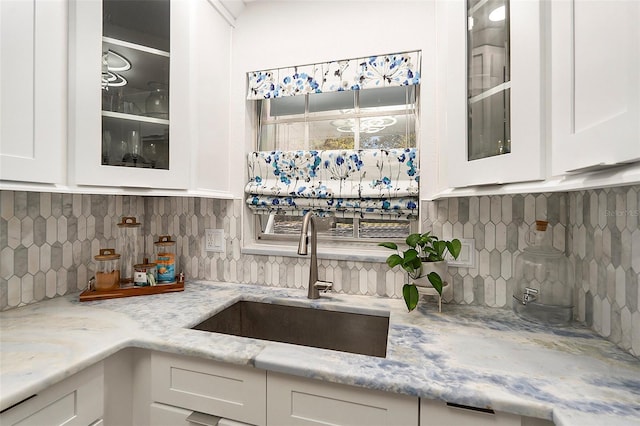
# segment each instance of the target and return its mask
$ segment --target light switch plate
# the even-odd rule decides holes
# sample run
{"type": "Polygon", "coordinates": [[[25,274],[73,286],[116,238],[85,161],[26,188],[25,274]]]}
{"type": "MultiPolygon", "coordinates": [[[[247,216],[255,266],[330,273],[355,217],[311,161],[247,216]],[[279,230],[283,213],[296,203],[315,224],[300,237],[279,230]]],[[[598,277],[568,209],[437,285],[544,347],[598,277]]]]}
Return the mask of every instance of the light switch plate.
{"type": "Polygon", "coordinates": [[[449,266],[461,267],[473,268],[475,265],[475,239],[465,239],[459,238],[462,245],[460,253],[458,259],[454,259],[448,252],[445,256],[446,261],[449,266]]]}
{"type": "Polygon", "coordinates": [[[205,229],[205,251],[210,252],[216,252],[225,253],[225,246],[224,229],[205,229]]]}

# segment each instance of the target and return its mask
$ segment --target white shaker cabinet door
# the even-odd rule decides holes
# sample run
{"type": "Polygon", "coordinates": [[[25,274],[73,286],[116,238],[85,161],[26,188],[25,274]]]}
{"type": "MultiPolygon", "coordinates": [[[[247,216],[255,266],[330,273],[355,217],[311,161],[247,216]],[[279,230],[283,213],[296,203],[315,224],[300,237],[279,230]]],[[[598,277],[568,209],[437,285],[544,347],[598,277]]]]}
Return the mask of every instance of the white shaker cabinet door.
{"type": "Polygon", "coordinates": [[[333,425],[368,426],[414,426],[418,424],[418,398],[320,381],[268,372],[267,387],[267,426],[333,425]]]}
{"type": "MultiPolygon", "coordinates": [[[[70,0],[69,13],[70,39],[69,63],[70,83],[69,116],[69,178],[72,184],[102,186],[171,189],[185,189],[189,187],[191,145],[190,70],[191,53],[190,46],[192,11],[192,2],[185,0],[171,0],[170,5],[169,120],[161,120],[154,117],[139,117],[135,115],[102,111],[101,84],[103,40],[110,40],[102,34],[103,8],[101,0],[70,0]],[[143,145],[145,137],[142,129],[149,126],[169,124],[168,159],[162,160],[167,168],[129,167],[103,164],[103,138],[107,137],[103,132],[102,120],[105,116],[120,121],[124,127],[128,123],[139,123],[138,139],[142,133],[143,145]]],[[[134,46],[131,51],[138,55],[143,52],[160,57],[169,52],[157,52],[158,49],[138,45],[127,40],[115,40],[120,47],[134,46]]],[[[131,69],[145,69],[144,61],[137,63],[132,60],[131,69]]],[[[122,139],[123,144],[134,143],[135,137],[131,140],[122,139]]],[[[161,137],[161,143],[163,152],[167,140],[161,137]]],[[[156,137],[160,138],[162,132],[155,129],[156,137]]],[[[123,150],[132,151],[131,145],[123,150]]]]}
{"type": "Polygon", "coordinates": [[[46,183],[64,183],[66,166],[67,76],[67,2],[63,0],[1,0],[0,5],[0,180],[46,183]]]}
{"type": "Polygon", "coordinates": [[[545,176],[543,101],[543,39],[544,9],[541,1],[514,0],[510,2],[509,26],[510,62],[511,79],[508,83],[510,91],[510,112],[511,122],[510,153],[471,160],[468,144],[469,120],[467,101],[467,35],[469,23],[466,10],[467,2],[460,0],[438,1],[439,31],[442,35],[438,42],[439,61],[443,63],[441,72],[444,81],[443,114],[441,114],[444,130],[440,138],[440,145],[446,153],[446,186],[450,188],[542,180],[545,176]]]}
{"type": "Polygon", "coordinates": [[[598,0],[565,0],[551,2],[551,66],[552,88],[551,92],[552,158],[552,173],[556,175],[606,167],[628,162],[640,161],[640,2],[633,0],[610,1],[598,0]]]}
{"type": "Polygon", "coordinates": [[[74,426],[99,425],[104,411],[104,386],[103,363],[98,363],[46,389],[5,411],[0,414],[0,424],[4,426],[16,425],[25,426],[74,426]]]}

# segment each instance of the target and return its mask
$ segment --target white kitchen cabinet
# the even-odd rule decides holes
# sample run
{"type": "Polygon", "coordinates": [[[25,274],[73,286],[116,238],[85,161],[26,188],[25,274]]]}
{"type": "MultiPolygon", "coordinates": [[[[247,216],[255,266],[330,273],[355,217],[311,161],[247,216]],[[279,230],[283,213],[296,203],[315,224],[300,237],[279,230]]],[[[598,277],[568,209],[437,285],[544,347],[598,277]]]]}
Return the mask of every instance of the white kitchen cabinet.
{"type": "Polygon", "coordinates": [[[420,404],[420,426],[551,426],[554,424],[547,420],[525,417],[502,412],[493,412],[493,410],[480,410],[467,407],[458,406],[440,401],[421,399],[420,404]]]}
{"type": "MultiPolygon", "coordinates": [[[[543,53],[542,44],[544,9],[541,1],[510,0],[509,49],[486,45],[471,52],[474,59],[472,76],[467,76],[467,35],[469,27],[482,25],[480,18],[474,22],[467,17],[466,2],[462,0],[437,2],[438,31],[441,35],[438,40],[438,73],[442,92],[436,97],[439,104],[439,142],[441,154],[441,188],[457,188],[469,186],[540,180],[545,178],[545,157],[543,108],[543,53]],[[469,115],[466,103],[469,95],[470,105],[497,96],[511,97],[507,113],[511,116],[506,135],[507,140],[492,135],[490,141],[482,141],[485,146],[479,154],[473,152],[468,143],[469,123],[477,117],[469,115]],[[467,94],[467,81],[476,84],[486,82],[488,89],[479,93],[467,94]],[[490,83],[491,79],[501,74],[501,70],[510,73],[510,81],[500,84],[490,83]],[[510,61],[505,60],[505,49],[510,57],[510,61]],[[504,149],[499,148],[502,142],[504,149]]],[[[487,15],[494,2],[478,2],[474,7],[485,7],[487,15]]],[[[486,115],[492,114],[491,108],[487,106],[486,115]]]]}
{"type": "Polygon", "coordinates": [[[219,3],[202,0],[170,0],[170,46],[168,52],[138,39],[132,43],[124,38],[102,37],[102,0],[70,0],[70,161],[69,184],[84,185],[188,190],[195,194],[226,196],[229,192],[229,87],[231,44],[231,26],[221,14],[219,3]],[[137,80],[138,94],[132,88],[123,100],[118,97],[118,88],[112,88],[112,95],[106,100],[101,96],[100,79],[102,64],[102,51],[109,49],[131,59],[131,69],[121,74],[137,80]],[[145,84],[152,85],[168,56],[169,68],[168,110],[149,109],[149,99],[152,94],[158,99],[166,99],[163,85],[154,85],[156,92],[145,92],[139,88],[145,84]],[[136,69],[153,72],[143,79],[135,74],[136,69]],[[134,58],[141,58],[136,65],[134,58]]]}
{"type": "Polygon", "coordinates": [[[104,409],[103,402],[104,380],[102,363],[99,363],[68,378],[61,382],[50,387],[0,414],[0,424],[5,425],[36,426],[49,425],[82,426],[100,424],[104,409]]]}
{"type": "Polygon", "coordinates": [[[309,425],[398,426],[418,424],[418,398],[338,384],[329,383],[271,372],[267,372],[267,425],[281,426],[292,425],[309,425]]]}
{"type": "Polygon", "coordinates": [[[551,84],[552,174],[557,175],[572,172],[602,168],[628,162],[640,161],[640,3],[633,0],[613,1],[568,0],[550,2],[551,14],[551,84]]]}
{"type": "MultiPolygon", "coordinates": [[[[190,120],[190,36],[190,1],[174,0],[170,2],[170,45],[169,52],[157,48],[150,43],[141,44],[140,37],[131,38],[128,32],[138,33],[128,28],[122,32],[122,37],[117,39],[103,37],[103,4],[101,0],[71,0],[69,10],[70,36],[69,68],[70,76],[69,124],[70,164],[70,183],[80,185],[119,186],[177,189],[189,188],[190,120]],[[120,51],[117,57],[128,57],[121,68],[130,64],[129,79],[152,79],[162,59],[169,55],[169,111],[161,118],[145,109],[144,101],[136,102],[132,95],[115,101],[116,107],[105,107],[100,82],[103,69],[103,49],[120,51]],[[145,155],[149,144],[144,142],[145,135],[155,141],[162,168],[147,168],[147,162],[134,161],[140,155],[145,155]],[[113,159],[120,156],[124,165],[115,163],[113,159]],[[111,42],[104,48],[103,42],[111,42]],[[107,145],[113,148],[103,150],[107,145]],[[112,159],[105,162],[105,156],[112,159]],[[120,148],[121,143],[121,152],[113,152],[120,148]]],[[[140,93],[145,97],[151,93],[140,93]]]]}
{"type": "Polygon", "coordinates": [[[215,416],[256,425],[266,425],[266,372],[247,366],[239,366],[231,364],[154,352],[151,356],[151,401],[215,416]]]}
{"type": "Polygon", "coordinates": [[[25,181],[43,183],[64,183],[66,170],[65,162],[67,107],[67,0],[3,0],[0,4],[0,181],[25,181]]]}

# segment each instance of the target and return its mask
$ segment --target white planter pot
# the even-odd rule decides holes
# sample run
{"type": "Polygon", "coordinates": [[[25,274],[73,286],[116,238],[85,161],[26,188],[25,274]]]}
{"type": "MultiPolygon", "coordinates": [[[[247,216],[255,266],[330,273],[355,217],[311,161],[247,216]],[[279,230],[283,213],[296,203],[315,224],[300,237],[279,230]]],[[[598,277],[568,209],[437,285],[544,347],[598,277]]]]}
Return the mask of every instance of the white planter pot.
{"type": "Polygon", "coordinates": [[[443,290],[448,286],[447,265],[446,261],[441,261],[437,262],[425,262],[422,264],[423,268],[422,276],[419,278],[412,281],[417,287],[418,291],[421,296],[436,296],[438,303],[438,311],[441,312],[442,298],[429,281],[427,275],[432,272],[438,273],[443,281],[443,290]]]}
{"type": "Polygon", "coordinates": [[[443,287],[447,285],[447,265],[446,261],[441,261],[437,262],[423,262],[422,267],[423,268],[421,277],[412,281],[414,284],[419,287],[433,288],[427,277],[428,273],[435,272],[439,274],[443,282],[443,287]]]}

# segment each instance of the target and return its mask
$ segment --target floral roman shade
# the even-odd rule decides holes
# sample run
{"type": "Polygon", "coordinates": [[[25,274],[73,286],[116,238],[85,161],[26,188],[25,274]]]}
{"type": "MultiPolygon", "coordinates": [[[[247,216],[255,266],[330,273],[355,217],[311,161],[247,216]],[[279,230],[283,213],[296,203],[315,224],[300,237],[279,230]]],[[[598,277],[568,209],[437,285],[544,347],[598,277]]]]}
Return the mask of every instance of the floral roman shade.
{"type": "Polygon", "coordinates": [[[419,179],[417,148],[404,149],[328,150],[252,152],[248,155],[249,181],[245,188],[247,205],[257,213],[268,213],[300,215],[312,210],[321,215],[383,219],[401,219],[418,217],[418,187],[419,179]]]}
{"type": "Polygon", "coordinates": [[[249,72],[248,77],[249,82],[247,99],[252,100],[266,99],[315,93],[321,93],[374,88],[415,85],[420,83],[420,50],[401,53],[380,55],[354,59],[259,71],[249,72]]]}

